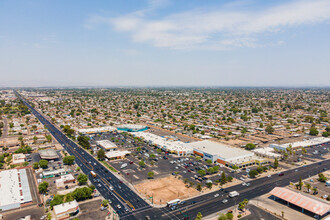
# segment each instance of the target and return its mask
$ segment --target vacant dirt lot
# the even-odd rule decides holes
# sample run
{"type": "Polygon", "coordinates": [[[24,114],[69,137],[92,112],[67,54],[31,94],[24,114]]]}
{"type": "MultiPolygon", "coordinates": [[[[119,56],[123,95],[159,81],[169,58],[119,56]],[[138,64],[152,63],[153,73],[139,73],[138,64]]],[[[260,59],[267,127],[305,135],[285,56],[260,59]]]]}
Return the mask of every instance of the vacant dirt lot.
{"type": "Polygon", "coordinates": [[[139,193],[147,198],[153,196],[153,200],[154,204],[160,205],[177,198],[184,199],[193,196],[198,195],[199,193],[196,189],[192,188],[187,188],[184,183],[180,180],[172,176],[153,180],[146,180],[145,182],[135,185],[135,187],[139,192],[139,193]]]}

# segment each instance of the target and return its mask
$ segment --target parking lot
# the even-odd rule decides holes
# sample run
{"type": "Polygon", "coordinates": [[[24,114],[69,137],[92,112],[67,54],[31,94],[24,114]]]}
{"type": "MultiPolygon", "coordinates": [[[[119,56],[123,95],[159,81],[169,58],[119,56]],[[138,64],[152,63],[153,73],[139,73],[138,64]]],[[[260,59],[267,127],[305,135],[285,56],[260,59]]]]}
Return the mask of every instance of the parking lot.
{"type": "Polygon", "coordinates": [[[80,209],[80,213],[78,214],[78,218],[81,220],[88,220],[101,219],[105,219],[109,210],[106,209],[102,211],[100,211],[102,200],[98,199],[98,200],[89,201],[85,202],[81,202],[79,205],[80,209]]]}
{"type": "Polygon", "coordinates": [[[159,149],[137,138],[135,138],[125,133],[119,133],[115,132],[113,133],[106,133],[92,137],[91,144],[96,146],[96,140],[109,140],[113,142],[118,146],[119,150],[128,150],[133,152],[125,158],[127,159],[107,161],[109,164],[121,173],[124,178],[129,182],[133,184],[137,184],[151,177],[147,177],[149,172],[153,172],[154,174],[153,178],[161,178],[170,175],[177,175],[181,176],[183,180],[192,185],[202,184],[202,186],[206,186],[206,182],[210,180],[214,183],[219,182],[221,178],[221,173],[225,172],[226,176],[231,176],[238,179],[245,180],[247,177],[247,172],[243,170],[234,172],[234,171],[226,167],[219,167],[218,172],[212,174],[208,172],[209,168],[214,166],[213,164],[209,164],[198,157],[193,156],[179,157],[176,155],[170,154],[159,149]],[[207,175],[203,176],[198,174],[198,170],[204,170],[207,175]],[[142,160],[145,162],[144,167],[139,164],[142,160]]]}
{"type": "Polygon", "coordinates": [[[298,163],[305,160],[307,161],[314,162],[321,160],[326,159],[326,155],[329,155],[330,149],[330,148],[329,144],[321,144],[323,145],[319,145],[307,147],[305,148],[307,152],[304,154],[302,153],[302,149],[297,149],[295,152],[297,153],[290,155],[287,156],[289,157],[282,162],[293,164],[298,163]]]}

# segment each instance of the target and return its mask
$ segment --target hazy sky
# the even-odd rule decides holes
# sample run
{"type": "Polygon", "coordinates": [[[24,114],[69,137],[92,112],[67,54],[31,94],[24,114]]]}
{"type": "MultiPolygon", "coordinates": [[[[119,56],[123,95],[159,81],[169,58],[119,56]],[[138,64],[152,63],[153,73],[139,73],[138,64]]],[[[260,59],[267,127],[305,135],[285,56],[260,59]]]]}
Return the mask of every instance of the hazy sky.
{"type": "Polygon", "coordinates": [[[330,86],[330,0],[243,0],[239,1],[225,0],[93,0],[0,0],[0,86],[330,86]]]}

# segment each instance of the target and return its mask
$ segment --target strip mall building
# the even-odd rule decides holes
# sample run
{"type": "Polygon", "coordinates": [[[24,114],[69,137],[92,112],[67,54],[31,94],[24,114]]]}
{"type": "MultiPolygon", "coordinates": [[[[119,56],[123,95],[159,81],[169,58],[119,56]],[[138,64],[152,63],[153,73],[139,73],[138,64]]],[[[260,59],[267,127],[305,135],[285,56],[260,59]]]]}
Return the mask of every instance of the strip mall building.
{"type": "Polygon", "coordinates": [[[267,164],[269,161],[266,159],[257,157],[253,152],[237,148],[232,147],[221,143],[209,141],[204,141],[195,142],[187,144],[193,148],[193,154],[201,156],[205,160],[210,160],[214,163],[218,163],[224,165],[228,167],[233,167],[234,165],[241,168],[257,164],[258,165],[267,164]]]}

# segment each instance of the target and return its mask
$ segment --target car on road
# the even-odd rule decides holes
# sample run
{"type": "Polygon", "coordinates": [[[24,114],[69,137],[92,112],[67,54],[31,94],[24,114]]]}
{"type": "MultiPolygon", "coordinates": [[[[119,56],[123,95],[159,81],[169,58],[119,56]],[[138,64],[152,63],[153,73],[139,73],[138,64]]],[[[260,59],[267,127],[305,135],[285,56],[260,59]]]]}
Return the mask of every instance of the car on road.
{"type": "Polygon", "coordinates": [[[272,176],[270,175],[266,176],[269,178],[272,176]]]}
{"type": "Polygon", "coordinates": [[[117,206],[118,209],[121,209],[121,207],[119,203],[117,206]]]}
{"type": "Polygon", "coordinates": [[[284,173],[280,173],[277,175],[281,176],[284,176],[284,173]]]}
{"type": "Polygon", "coordinates": [[[219,195],[218,193],[214,195],[215,198],[220,196],[219,195]]]}
{"type": "Polygon", "coordinates": [[[228,201],[229,200],[225,199],[223,200],[222,201],[223,205],[224,204],[228,202],[228,201]]]}

